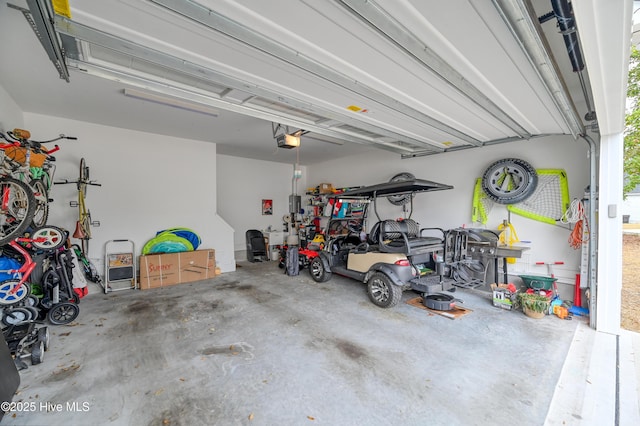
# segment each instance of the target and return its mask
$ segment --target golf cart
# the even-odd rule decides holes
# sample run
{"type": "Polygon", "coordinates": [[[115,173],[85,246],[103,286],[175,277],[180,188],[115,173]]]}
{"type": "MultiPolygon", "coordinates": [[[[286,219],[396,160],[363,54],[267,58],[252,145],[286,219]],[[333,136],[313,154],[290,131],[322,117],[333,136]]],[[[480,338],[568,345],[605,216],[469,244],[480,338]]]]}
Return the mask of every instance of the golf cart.
{"type": "Polygon", "coordinates": [[[351,190],[329,197],[332,212],[325,230],[326,243],[322,251],[310,261],[309,268],[312,279],[320,283],[330,279],[333,273],[359,280],[367,285],[368,295],[372,302],[383,309],[395,306],[400,301],[403,290],[410,289],[422,293],[425,299],[432,294],[435,302],[441,301],[438,292],[456,289],[444,279],[457,271],[456,265],[465,263],[466,246],[460,243],[459,232],[446,231],[440,228],[421,228],[411,217],[414,195],[418,193],[452,189],[452,186],[410,177],[404,179],[351,190]],[[400,220],[384,220],[380,218],[376,204],[379,198],[385,198],[397,205],[411,203],[408,218],[400,220]],[[372,205],[377,221],[366,234],[365,227],[367,213],[372,205]]]}

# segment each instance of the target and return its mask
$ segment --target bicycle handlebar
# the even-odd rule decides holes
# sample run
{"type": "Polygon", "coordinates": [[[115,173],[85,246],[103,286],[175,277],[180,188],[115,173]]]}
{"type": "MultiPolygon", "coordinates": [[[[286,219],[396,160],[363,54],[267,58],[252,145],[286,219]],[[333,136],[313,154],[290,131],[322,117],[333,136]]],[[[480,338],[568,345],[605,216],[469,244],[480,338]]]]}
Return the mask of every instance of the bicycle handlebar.
{"type": "Polygon", "coordinates": [[[97,186],[102,186],[101,184],[94,181],[86,181],[84,182],[79,180],[75,180],[71,181],[67,179],[62,180],[54,182],[54,184],[58,185],[59,184],[80,184],[80,183],[88,185],[97,186]]]}
{"type": "Polygon", "coordinates": [[[32,149],[39,153],[49,154],[60,149],[58,145],[49,150],[41,145],[57,141],[62,139],[77,140],[77,137],[67,136],[63,134],[59,134],[59,136],[53,139],[42,141],[37,141],[29,139],[31,135],[29,131],[21,129],[15,129],[12,131],[7,131],[6,135],[0,132],[0,137],[6,141],[13,144],[18,144],[18,146],[27,147],[32,149]]]}

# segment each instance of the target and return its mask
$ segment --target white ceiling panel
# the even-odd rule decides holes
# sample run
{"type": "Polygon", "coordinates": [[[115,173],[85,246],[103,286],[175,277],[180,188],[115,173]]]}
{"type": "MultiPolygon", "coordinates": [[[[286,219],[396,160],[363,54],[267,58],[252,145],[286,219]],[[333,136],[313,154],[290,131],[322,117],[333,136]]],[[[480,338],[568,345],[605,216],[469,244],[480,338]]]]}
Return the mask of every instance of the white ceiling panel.
{"type": "MultiPolygon", "coordinates": [[[[575,105],[589,110],[588,100],[566,71],[566,58],[558,65],[555,58],[562,55],[562,38],[549,23],[538,24],[534,13],[545,13],[552,8],[548,0],[439,1],[433,0],[352,0],[316,1],[196,0],[122,0],[115,2],[71,1],[71,17],[53,16],[57,39],[64,49],[64,62],[70,70],[70,83],[58,90],[85,102],[75,91],[85,84],[103,85],[107,102],[116,107],[142,101],[122,98],[122,90],[133,87],[222,110],[217,127],[236,114],[265,124],[246,128],[270,128],[272,121],[307,131],[311,144],[333,155],[350,155],[360,149],[381,149],[409,157],[551,134],[574,134],[583,124],[575,105]],[[542,72],[522,36],[513,28],[525,19],[543,43],[548,65],[542,72]],[[513,18],[512,11],[525,14],[519,19],[513,18]],[[552,86],[544,72],[552,72],[552,86]],[[345,143],[321,142],[322,138],[345,143]],[[560,86],[563,100],[557,100],[560,86]]],[[[27,16],[34,4],[47,5],[47,0],[17,0],[11,9],[1,0],[1,17],[12,30],[28,34],[29,28],[19,9],[27,16]]],[[[246,155],[255,159],[269,135],[245,135],[246,155]]],[[[219,151],[242,155],[239,143],[226,144],[224,133],[218,132],[219,151]]],[[[33,32],[28,42],[12,42],[1,48],[9,54],[24,44],[46,58],[45,51],[36,51],[33,32]]],[[[183,136],[204,140],[210,123],[183,136]]],[[[0,84],[8,88],[21,77],[11,74],[0,76],[0,84]]],[[[132,126],[113,115],[93,120],[132,126]]],[[[48,113],[35,102],[25,99],[24,104],[35,112],[48,113]]],[[[149,108],[155,116],[171,110],[157,105],[149,108]]],[[[147,131],[170,133],[163,125],[147,131]]],[[[310,164],[331,157],[308,157],[310,164]]],[[[49,73],[58,72],[49,64],[49,73]]],[[[139,115],[148,109],[138,108],[139,115]]]]}

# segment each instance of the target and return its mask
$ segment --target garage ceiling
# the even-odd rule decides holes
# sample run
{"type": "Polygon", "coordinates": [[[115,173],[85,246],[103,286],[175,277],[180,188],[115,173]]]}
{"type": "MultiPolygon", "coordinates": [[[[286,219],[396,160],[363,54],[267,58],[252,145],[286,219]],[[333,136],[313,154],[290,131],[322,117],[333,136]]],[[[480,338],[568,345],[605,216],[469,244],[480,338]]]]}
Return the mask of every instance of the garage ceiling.
{"type": "Polygon", "coordinates": [[[588,74],[573,71],[556,18],[538,20],[553,9],[550,0],[437,1],[433,0],[366,0],[304,1],[278,0],[192,1],[166,0],[102,2],[70,1],[69,14],[49,14],[47,0],[2,0],[0,14],[1,53],[4,59],[27,55],[26,68],[5,59],[0,67],[0,82],[24,111],[71,118],[108,125],[218,143],[218,153],[269,160],[310,164],[378,148],[406,158],[554,134],[576,135],[595,122],[583,119],[590,109],[588,74]],[[300,150],[277,148],[271,123],[286,125],[289,132],[304,130],[300,150]],[[44,42],[39,43],[29,24],[30,20],[44,42]],[[49,25],[54,43],[47,40],[45,26],[49,25]]]}

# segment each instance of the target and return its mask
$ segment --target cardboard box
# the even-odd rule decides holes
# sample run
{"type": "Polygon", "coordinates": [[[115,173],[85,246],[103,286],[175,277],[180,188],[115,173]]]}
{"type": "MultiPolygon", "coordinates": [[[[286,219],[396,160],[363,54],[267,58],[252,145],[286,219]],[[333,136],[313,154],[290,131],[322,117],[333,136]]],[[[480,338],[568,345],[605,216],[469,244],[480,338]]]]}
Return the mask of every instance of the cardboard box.
{"type": "Polygon", "coordinates": [[[334,192],[334,188],[332,184],[330,183],[321,183],[318,187],[319,193],[324,194],[331,194],[334,192]]]}
{"type": "Polygon", "coordinates": [[[507,288],[507,284],[491,284],[491,288],[493,293],[493,306],[508,310],[514,309],[516,305],[517,301],[517,291],[515,292],[509,291],[507,288]]]}
{"type": "Polygon", "coordinates": [[[211,249],[184,252],[160,254],[153,254],[140,256],[140,279],[139,277],[140,289],[144,290],[154,288],[169,286],[186,283],[212,278],[215,276],[215,250],[211,249]]]}

